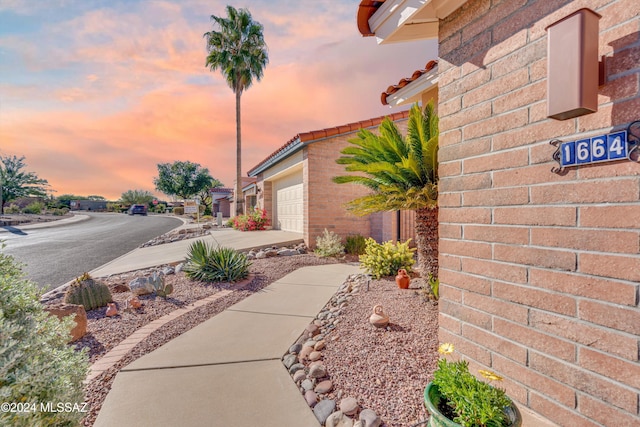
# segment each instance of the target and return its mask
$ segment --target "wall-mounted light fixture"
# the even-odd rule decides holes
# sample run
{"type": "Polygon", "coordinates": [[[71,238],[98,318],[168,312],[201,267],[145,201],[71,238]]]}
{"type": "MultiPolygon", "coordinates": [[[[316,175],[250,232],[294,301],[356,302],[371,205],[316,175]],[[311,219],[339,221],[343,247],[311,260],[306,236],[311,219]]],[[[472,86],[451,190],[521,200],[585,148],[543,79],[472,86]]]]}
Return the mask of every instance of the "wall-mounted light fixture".
{"type": "Polygon", "coordinates": [[[547,70],[547,87],[548,117],[559,120],[566,120],[597,111],[597,103],[600,68],[598,61],[599,33],[599,20],[602,16],[588,8],[583,8],[550,25],[546,28],[548,41],[547,70]]]}

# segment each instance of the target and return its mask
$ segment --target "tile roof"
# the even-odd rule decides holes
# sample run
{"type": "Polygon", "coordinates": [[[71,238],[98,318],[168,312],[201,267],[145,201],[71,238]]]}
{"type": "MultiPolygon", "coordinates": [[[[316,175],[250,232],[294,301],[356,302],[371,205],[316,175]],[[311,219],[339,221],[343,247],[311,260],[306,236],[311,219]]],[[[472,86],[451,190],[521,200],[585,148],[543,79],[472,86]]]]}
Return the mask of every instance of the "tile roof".
{"type": "Polygon", "coordinates": [[[314,141],[335,136],[358,131],[363,128],[367,128],[377,126],[387,117],[393,121],[409,118],[409,111],[405,110],[387,115],[334,127],[311,131],[298,134],[292,138],[247,172],[249,176],[257,174],[272,164],[276,163],[279,159],[287,156],[303,146],[314,141]]]}
{"type": "Polygon", "coordinates": [[[371,30],[368,22],[370,18],[376,11],[384,2],[386,0],[361,0],[358,8],[357,15],[357,23],[358,29],[362,35],[362,36],[367,37],[375,35],[371,30]]]}
{"type": "Polygon", "coordinates": [[[437,60],[431,60],[425,65],[424,69],[416,70],[410,77],[401,79],[397,85],[393,85],[388,87],[386,91],[382,92],[381,97],[381,101],[383,105],[388,105],[387,97],[395,93],[404,87],[408,85],[423,75],[434,69],[438,64],[437,60]]]}

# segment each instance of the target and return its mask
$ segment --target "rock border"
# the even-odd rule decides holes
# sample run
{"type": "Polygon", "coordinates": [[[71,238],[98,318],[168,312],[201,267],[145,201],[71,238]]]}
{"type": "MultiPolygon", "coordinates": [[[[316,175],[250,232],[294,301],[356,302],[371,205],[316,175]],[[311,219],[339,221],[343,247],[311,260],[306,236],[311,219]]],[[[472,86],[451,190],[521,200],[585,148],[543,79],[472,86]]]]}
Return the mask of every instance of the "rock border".
{"type": "Polygon", "coordinates": [[[321,425],[328,427],[378,427],[382,424],[382,420],[373,410],[366,408],[360,408],[356,397],[348,396],[343,397],[341,391],[337,391],[339,402],[328,397],[328,393],[333,392],[333,384],[330,378],[330,374],[322,362],[322,352],[325,347],[327,340],[335,340],[338,336],[330,336],[333,330],[340,321],[339,317],[352,298],[360,293],[361,287],[367,283],[367,277],[363,274],[355,274],[348,276],[343,284],[282,358],[282,362],[306,401],[321,425]]]}

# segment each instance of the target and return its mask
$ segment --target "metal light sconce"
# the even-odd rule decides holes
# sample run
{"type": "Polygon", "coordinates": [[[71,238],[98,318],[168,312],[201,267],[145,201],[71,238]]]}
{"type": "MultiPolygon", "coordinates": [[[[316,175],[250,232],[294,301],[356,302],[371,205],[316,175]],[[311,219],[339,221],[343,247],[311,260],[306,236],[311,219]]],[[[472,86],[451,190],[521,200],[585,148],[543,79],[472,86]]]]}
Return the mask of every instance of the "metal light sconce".
{"type": "Polygon", "coordinates": [[[598,58],[599,20],[602,16],[587,8],[583,8],[550,25],[546,28],[548,36],[548,53],[547,58],[548,64],[547,87],[548,117],[559,120],[565,120],[596,112],[598,105],[598,88],[600,80],[600,68],[598,58]]]}

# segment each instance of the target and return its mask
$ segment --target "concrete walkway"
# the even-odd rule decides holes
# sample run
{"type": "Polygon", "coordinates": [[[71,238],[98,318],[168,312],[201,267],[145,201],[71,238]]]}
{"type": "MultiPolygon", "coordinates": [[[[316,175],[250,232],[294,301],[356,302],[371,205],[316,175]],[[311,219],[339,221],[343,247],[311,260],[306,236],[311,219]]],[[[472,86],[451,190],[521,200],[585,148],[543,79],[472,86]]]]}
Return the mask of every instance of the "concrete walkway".
{"type": "Polygon", "coordinates": [[[320,426],[280,359],[349,275],[360,271],[357,266],[342,264],[302,267],[258,292],[123,368],[117,376],[97,418],[95,426],[185,426],[240,427],[251,426],[272,427],[295,426],[316,427],[320,426]]]}
{"type": "Polygon", "coordinates": [[[205,236],[154,246],[138,248],[100,267],[89,272],[93,277],[101,277],[176,262],[183,261],[187,255],[189,246],[196,240],[203,240],[216,246],[230,247],[239,250],[276,245],[282,246],[303,241],[303,235],[299,233],[275,230],[244,232],[232,229],[213,230],[205,236]]]}

